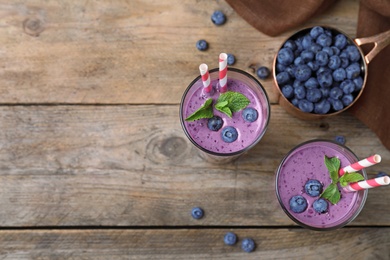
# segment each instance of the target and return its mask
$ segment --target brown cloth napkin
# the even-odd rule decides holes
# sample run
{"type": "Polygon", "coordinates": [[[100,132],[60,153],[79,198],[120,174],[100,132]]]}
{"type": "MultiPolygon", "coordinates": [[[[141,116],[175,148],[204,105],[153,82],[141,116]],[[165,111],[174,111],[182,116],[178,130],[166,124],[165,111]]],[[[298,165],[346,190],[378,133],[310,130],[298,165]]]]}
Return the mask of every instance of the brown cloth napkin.
{"type": "MultiPolygon", "coordinates": [[[[334,3],[334,0],[309,0],[299,1],[299,5],[295,1],[285,0],[225,0],[238,14],[254,27],[260,31],[270,36],[275,36],[290,29],[297,27],[308,20],[313,16],[321,13],[334,3]]],[[[352,114],[369,127],[379,138],[386,148],[390,150],[390,51],[390,46],[386,46],[368,65],[368,76],[365,88],[360,98],[349,110],[352,114]]],[[[357,32],[357,37],[362,38],[372,36],[390,30],[390,0],[361,0],[359,10],[357,32]]],[[[372,46],[362,46],[363,51],[367,53],[371,50],[372,46]]]]}

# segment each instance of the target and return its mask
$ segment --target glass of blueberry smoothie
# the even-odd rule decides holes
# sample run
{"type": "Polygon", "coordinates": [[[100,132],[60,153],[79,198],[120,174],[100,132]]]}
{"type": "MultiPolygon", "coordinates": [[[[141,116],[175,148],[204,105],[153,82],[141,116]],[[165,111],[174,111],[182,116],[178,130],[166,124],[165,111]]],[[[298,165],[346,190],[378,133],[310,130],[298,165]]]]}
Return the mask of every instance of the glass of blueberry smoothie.
{"type": "Polygon", "coordinates": [[[200,75],[190,83],[183,95],[180,106],[180,119],[183,130],[188,138],[201,152],[201,157],[208,161],[221,163],[230,161],[238,157],[256,145],[261,139],[265,133],[270,119],[270,106],[267,94],[262,85],[251,75],[239,69],[233,68],[228,68],[226,86],[227,90],[221,92],[219,69],[216,68],[209,71],[210,85],[211,91],[206,92],[200,75]]]}
{"type": "MultiPolygon", "coordinates": [[[[303,227],[315,230],[332,230],[340,228],[351,222],[361,211],[365,203],[367,196],[367,190],[363,190],[355,192],[346,192],[339,184],[336,186],[339,193],[338,201],[333,201],[322,197],[332,182],[326,163],[324,161],[325,156],[328,158],[337,158],[342,168],[358,161],[357,156],[345,146],[332,141],[324,140],[312,140],[303,143],[297,146],[290,151],[281,162],[276,172],[276,194],[282,208],[289,217],[295,222],[303,227]]],[[[366,172],[363,170],[356,174],[364,175],[362,177],[367,178],[366,172]]]]}

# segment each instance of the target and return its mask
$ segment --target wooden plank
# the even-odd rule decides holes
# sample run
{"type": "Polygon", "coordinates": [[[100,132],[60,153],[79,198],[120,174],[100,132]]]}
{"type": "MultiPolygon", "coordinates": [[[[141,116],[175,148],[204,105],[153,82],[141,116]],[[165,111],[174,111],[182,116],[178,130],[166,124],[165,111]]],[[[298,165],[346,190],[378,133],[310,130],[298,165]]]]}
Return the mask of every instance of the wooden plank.
{"type": "Polygon", "coordinates": [[[0,231],[0,258],[5,259],[140,259],[291,259],[367,259],[384,260],[390,258],[390,228],[345,228],[341,231],[325,232],[312,232],[301,229],[283,229],[205,229],[154,230],[147,229],[131,230],[40,230],[0,231]],[[241,250],[240,243],[244,237],[250,237],[256,242],[257,248],[253,253],[247,253],[241,250]],[[223,243],[223,235],[229,231],[235,232],[239,238],[239,243],[233,246],[228,246],[223,243]]]}
{"type": "MultiPolygon", "coordinates": [[[[154,106],[18,106],[0,107],[0,222],[0,226],[83,226],[98,225],[128,226],[233,225],[237,226],[292,225],[277,203],[274,191],[274,172],[284,155],[297,144],[315,138],[333,139],[337,135],[344,135],[350,148],[361,158],[378,152],[384,158],[380,164],[370,168],[370,175],[382,170],[390,173],[390,152],[384,148],[370,130],[353,117],[347,114],[321,121],[300,121],[289,116],[278,106],[272,106],[272,116],[268,131],[258,145],[236,161],[221,166],[203,161],[197,151],[185,138],[178,119],[178,107],[174,105],[154,106]],[[202,206],[206,212],[206,217],[200,221],[194,221],[188,213],[193,206],[202,206]]],[[[382,198],[390,197],[390,188],[385,187],[371,190],[364,209],[352,225],[390,225],[388,202],[382,198]]]]}
{"type": "MultiPolygon", "coordinates": [[[[157,103],[178,104],[185,87],[199,74],[198,65],[204,61],[211,67],[218,67],[217,58],[220,52],[234,53],[237,59],[235,66],[255,75],[253,67],[263,65],[271,68],[274,55],[281,44],[295,29],[276,37],[269,37],[257,31],[248,24],[224,1],[174,0],[163,2],[157,0],[131,1],[50,1],[31,0],[27,2],[0,0],[0,43],[1,47],[0,64],[0,103],[5,104],[27,103],[38,104],[46,103],[89,104],[153,104],[157,103]],[[209,19],[213,11],[218,9],[224,11],[229,19],[225,25],[216,28],[209,19]],[[207,52],[196,51],[195,42],[203,38],[211,44],[207,52]]],[[[358,8],[358,0],[348,0],[337,2],[328,12],[311,20],[301,27],[317,24],[330,24],[355,36],[358,8]]],[[[277,100],[272,91],[272,78],[263,82],[273,103],[277,100]]]]}

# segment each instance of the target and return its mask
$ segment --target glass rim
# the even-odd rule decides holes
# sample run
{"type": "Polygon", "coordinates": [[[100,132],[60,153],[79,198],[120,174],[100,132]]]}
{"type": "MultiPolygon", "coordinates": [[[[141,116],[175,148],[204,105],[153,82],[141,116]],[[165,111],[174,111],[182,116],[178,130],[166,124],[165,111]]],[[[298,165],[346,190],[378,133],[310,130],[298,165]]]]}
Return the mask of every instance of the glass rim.
{"type": "MultiPolygon", "coordinates": [[[[180,116],[180,122],[185,134],[190,141],[198,148],[202,151],[209,154],[214,155],[212,156],[226,157],[239,155],[249,150],[255,146],[262,138],[266,132],[270,121],[271,107],[268,95],[263,86],[255,77],[243,70],[237,68],[231,67],[227,67],[228,71],[233,71],[241,74],[249,78],[254,81],[264,95],[267,105],[267,112],[268,110],[266,121],[262,130],[258,137],[249,145],[246,147],[237,151],[229,153],[220,153],[212,151],[206,149],[200,145],[190,136],[184,123],[183,112],[183,107],[184,101],[188,93],[194,84],[200,80],[201,76],[199,75],[190,83],[184,92],[181,99],[179,112],[180,116]]],[[[219,68],[214,68],[209,70],[209,74],[219,71],[219,68]]]]}
{"type": "MultiPolygon", "coordinates": [[[[278,178],[280,174],[282,166],[288,157],[299,148],[305,145],[312,143],[321,142],[330,143],[341,147],[347,151],[358,161],[359,159],[355,153],[351,149],[344,145],[332,140],[320,139],[313,139],[301,143],[295,146],[284,156],[279,165],[276,172],[275,179],[275,189],[277,198],[279,203],[281,207],[288,217],[292,220],[297,224],[305,228],[318,231],[329,231],[338,229],[343,227],[354,220],[358,216],[362,210],[365,204],[368,194],[368,190],[366,189],[357,192],[362,194],[361,202],[359,206],[353,214],[348,219],[337,225],[329,227],[323,228],[311,226],[306,224],[302,222],[296,218],[288,211],[286,207],[283,203],[279,193],[278,186],[278,178]]],[[[367,178],[367,174],[364,168],[361,171],[366,180],[367,178]]]]}

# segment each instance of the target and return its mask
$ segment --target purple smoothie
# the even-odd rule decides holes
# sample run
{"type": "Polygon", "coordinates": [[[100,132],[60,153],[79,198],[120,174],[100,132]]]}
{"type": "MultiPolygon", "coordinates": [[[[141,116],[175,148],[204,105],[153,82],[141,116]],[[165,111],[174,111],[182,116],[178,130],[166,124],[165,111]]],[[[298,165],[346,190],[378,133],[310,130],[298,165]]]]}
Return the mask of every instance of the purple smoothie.
{"type": "MultiPolygon", "coordinates": [[[[363,207],[367,194],[367,190],[363,191],[347,193],[340,187],[341,195],[341,199],[335,206],[328,201],[328,212],[320,214],[312,208],[313,202],[320,197],[312,197],[307,194],[304,189],[305,183],[310,179],[315,179],[321,182],[324,190],[331,182],[331,180],[326,166],[324,162],[324,156],[331,157],[337,157],[341,163],[341,168],[359,160],[348,148],[329,141],[319,140],[313,140],[305,143],[292,150],[283,160],[280,165],[276,175],[276,190],[279,201],[282,207],[289,217],[302,226],[318,230],[323,230],[340,228],[354,219],[359,213],[363,207]],[[296,195],[301,195],[308,201],[308,207],[303,213],[297,213],[291,211],[289,204],[290,198],[296,195]]],[[[362,171],[364,177],[367,177],[365,171],[362,171]]]]}
{"type": "Polygon", "coordinates": [[[236,69],[228,68],[228,91],[238,92],[244,95],[249,99],[250,103],[247,107],[251,107],[257,110],[258,114],[257,120],[253,122],[248,122],[243,119],[242,114],[242,110],[237,112],[233,113],[232,118],[221,112],[216,110],[214,106],[220,94],[217,90],[218,86],[218,69],[211,70],[210,75],[211,81],[214,91],[212,95],[204,95],[202,82],[199,76],[190,86],[184,94],[181,106],[181,123],[186,134],[195,145],[202,150],[213,155],[218,155],[227,156],[241,153],[256,144],[261,138],[265,132],[269,120],[270,112],[268,99],[266,94],[259,82],[250,75],[245,72],[236,69]],[[213,115],[220,116],[223,120],[223,127],[217,131],[211,131],[207,126],[208,119],[201,119],[191,122],[184,121],[185,119],[199,108],[208,98],[213,98],[213,115]],[[227,126],[232,126],[236,128],[238,132],[238,138],[234,142],[228,143],[222,140],[221,135],[221,130],[227,126]]]}

